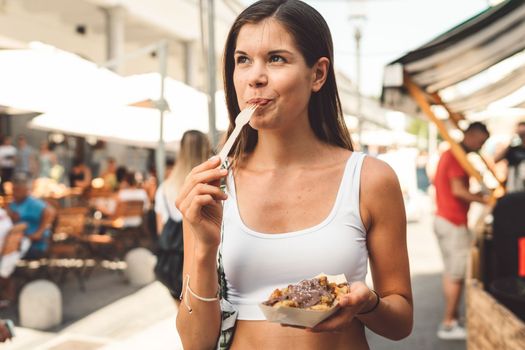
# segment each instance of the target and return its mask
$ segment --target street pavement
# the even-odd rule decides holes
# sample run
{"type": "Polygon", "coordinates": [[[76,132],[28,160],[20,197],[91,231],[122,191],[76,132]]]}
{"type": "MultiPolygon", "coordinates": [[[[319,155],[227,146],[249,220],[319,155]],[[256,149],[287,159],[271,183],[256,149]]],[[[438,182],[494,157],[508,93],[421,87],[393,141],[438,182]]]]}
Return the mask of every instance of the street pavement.
{"type": "MultiPolygon", "coordinates": [[[[168,292],[157,282],[140,289],[127,285],[122,276],[113,272],[97,273],[87,283],[88,290],[84,293],[80,292],[74,280],[70,281],[62,288],[64,295],[65,324],[52,332],[42,332],[16,327],[17,336],[13,342],[0,346],[2,350],[38,349],[43,350],[89,350],[182,349],[175,325],[175,321],[177,309],[168,292]]],[[[367,331],[367,335],[371,349],[384,350],[410,349],[421,350],[462,350],[466,348],[464,341],[441,341],[436,336],[436,331],[443,313],[443,302],[440,273],[442,264],[437,243],[432,231],[432,206],[427,196],[421,196],[420,200],[421,218],[416,222],[408,223],[407,239],[410,259],[415,311],[414,330],[410,336],[400,341],[391,341],[367,331]]]]}

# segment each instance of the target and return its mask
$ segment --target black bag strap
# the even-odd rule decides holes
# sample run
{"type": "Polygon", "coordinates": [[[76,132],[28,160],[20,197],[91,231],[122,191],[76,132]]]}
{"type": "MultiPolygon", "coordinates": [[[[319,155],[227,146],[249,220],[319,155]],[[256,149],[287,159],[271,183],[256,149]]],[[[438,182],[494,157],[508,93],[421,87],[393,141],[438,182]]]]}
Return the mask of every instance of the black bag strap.
{"type": "MultiPolygon", "coordinates": [[[[223,266],[222,258],[222,254],[224,235],[224,218],[221,224],[221,236],[218,254],[218,273],[220,293],[220,297],[227,300],[227,286],[226,279],[223,266]]],[[[225,178],[223,179],[220,186],[221,190],[225,192],[227,187],[225,178]]],[[[229,163],[227,158],[224,163],[221,165],[221,169],[226,168],[224,169],[229,169],[229,163]]]]}

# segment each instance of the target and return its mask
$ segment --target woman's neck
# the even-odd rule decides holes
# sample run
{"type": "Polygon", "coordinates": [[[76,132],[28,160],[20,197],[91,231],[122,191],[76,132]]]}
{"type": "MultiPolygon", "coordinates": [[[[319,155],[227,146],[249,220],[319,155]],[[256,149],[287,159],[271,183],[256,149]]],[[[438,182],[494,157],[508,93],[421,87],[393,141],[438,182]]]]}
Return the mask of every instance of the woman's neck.
{"type": "Polygon", "coordinates": [[[320,140],[315,135],[309,125],[305,127],[295,127],[282,132],[276,132],[268,130],[259,131],[258,140],[256,147],[250,156],[246,165],[254,164],[258,168],[271,169],[280,168],[280,169],[307,165],[311,164],[312,160],[317,158],[326,152],[331,146],[320,140]]]}

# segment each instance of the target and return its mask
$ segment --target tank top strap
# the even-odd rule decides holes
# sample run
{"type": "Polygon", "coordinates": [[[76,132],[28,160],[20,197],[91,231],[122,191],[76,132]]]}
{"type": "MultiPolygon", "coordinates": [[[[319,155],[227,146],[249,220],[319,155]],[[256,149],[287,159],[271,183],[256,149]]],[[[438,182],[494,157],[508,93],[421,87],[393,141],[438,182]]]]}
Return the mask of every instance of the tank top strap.
{"type": "Polygon", "coordinates": [[[350,214],[354,218],[353,222],[358,224],[357,226],[365,233],[364,225],[361,220],[360,209],[360,188],[362,164],[366,155],[362,152],[354,152],[351,157],[345,170],[342,190],[343,190],[341,203],[340,204],[339,210],[350,214]]]}

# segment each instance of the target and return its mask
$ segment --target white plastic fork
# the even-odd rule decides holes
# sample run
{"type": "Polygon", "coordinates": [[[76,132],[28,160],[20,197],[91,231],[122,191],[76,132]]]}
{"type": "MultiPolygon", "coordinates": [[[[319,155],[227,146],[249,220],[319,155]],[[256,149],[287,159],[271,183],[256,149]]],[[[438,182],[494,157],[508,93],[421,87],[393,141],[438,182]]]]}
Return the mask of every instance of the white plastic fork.
{"type": "Polygon", "coordinates": [[[240,133],[242,129],[250,120],[250,119],[257,107],[257,105],[250,105],[250,106],[241,111],[238,115],[235,120],[235,127],[223,147],[219,153],[219,156],[221,160],[221,164],[225,164],[224,163],[235,141],[240,133]]]}

